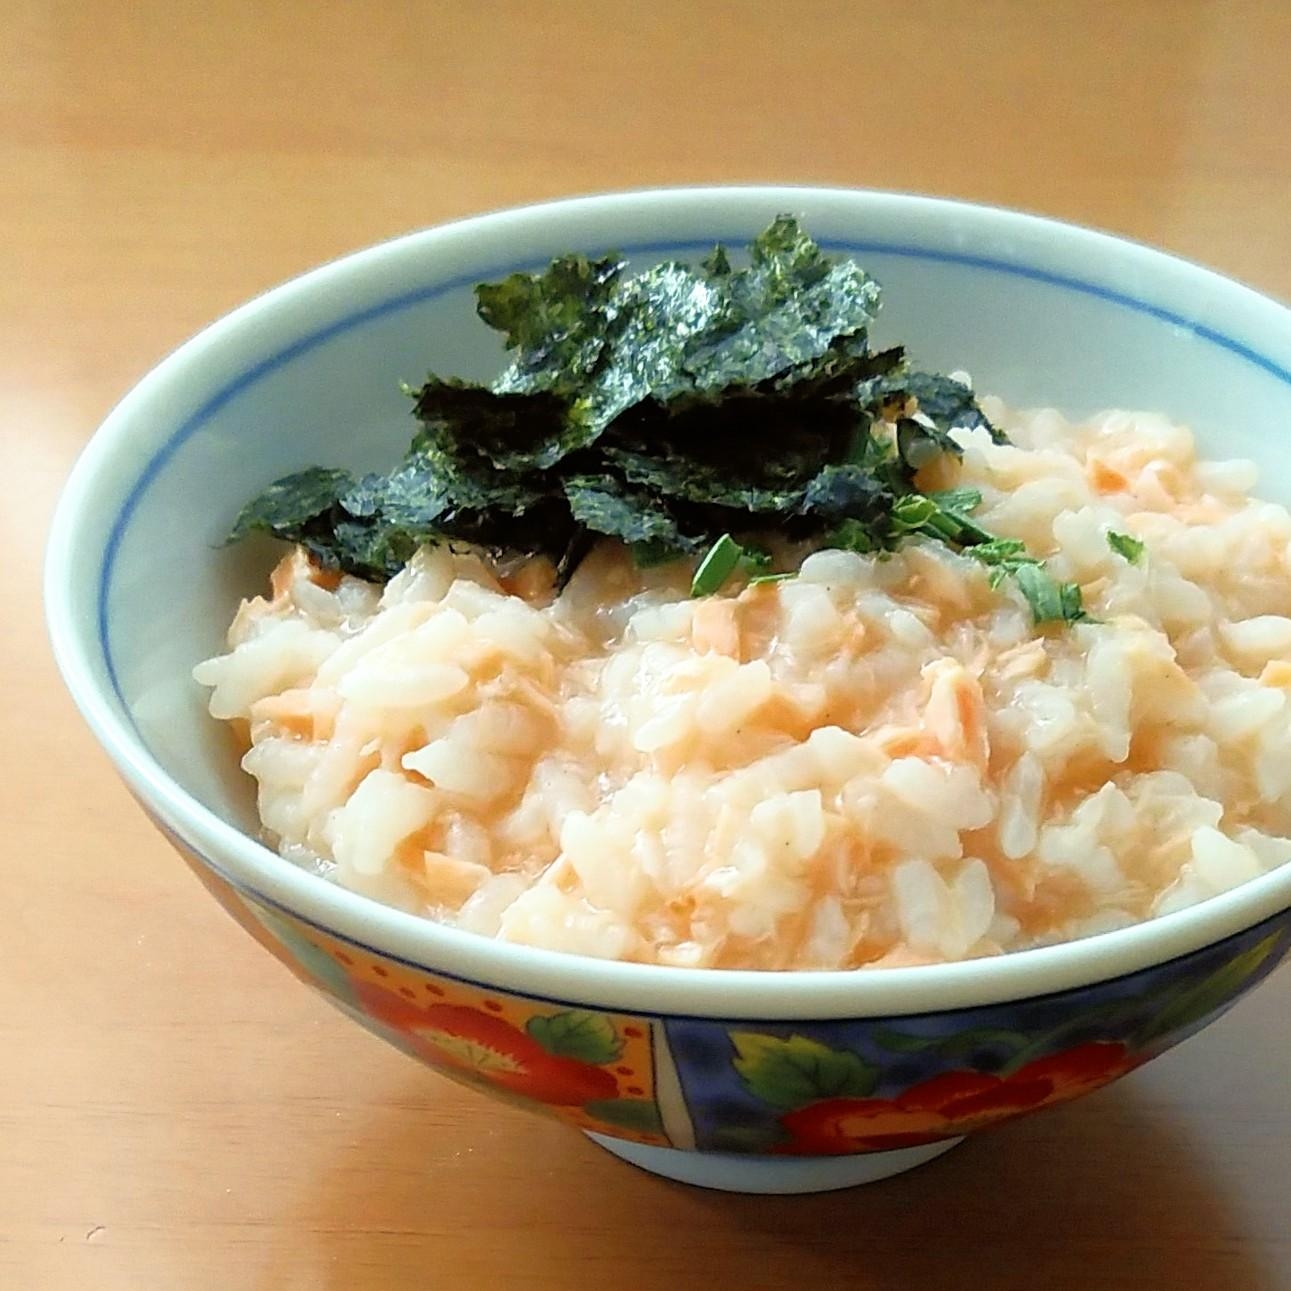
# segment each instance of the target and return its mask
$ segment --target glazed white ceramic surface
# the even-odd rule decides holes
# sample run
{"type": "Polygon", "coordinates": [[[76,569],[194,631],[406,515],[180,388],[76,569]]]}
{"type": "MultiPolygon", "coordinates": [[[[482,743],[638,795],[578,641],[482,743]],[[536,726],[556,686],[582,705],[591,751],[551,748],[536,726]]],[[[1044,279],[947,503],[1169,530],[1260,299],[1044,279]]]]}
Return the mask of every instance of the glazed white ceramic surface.
{"type": "Polygon", "coordinates": [[[933,1161],[963,1141],[957,1138],[907,1148],[838,1157],[753,1157],[730,1153],[699,1153],[633,1143],[590,1132],[587,1137],[625,1162],[668,1179],[713,1190],[766,1195],[794,1195],[833,1191],[881,1181],[933,1161]]]}

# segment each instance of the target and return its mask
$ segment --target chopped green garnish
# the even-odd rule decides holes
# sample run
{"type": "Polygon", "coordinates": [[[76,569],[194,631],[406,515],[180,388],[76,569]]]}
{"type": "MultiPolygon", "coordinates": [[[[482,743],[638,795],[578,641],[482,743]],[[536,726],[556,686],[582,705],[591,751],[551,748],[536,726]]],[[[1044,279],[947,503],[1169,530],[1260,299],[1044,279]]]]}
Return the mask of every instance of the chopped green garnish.
{"type": "Polygon", "coordinates": [[[1025,543],[1018,539],[996,538],[970,546],[966,550],[968,555],[985,564],[1004,568],[1010,573],[1009,566],[1026,564],[1037,565],[1041,562],[1027,553],[1025,543]]]}
{"type": "MultiPolygon", "coordinates": [[[[933,512],[923,523],[922,528],[928,535],[960,547],[989,543],[995,540],[993,535],[968,517],[969,508],[957,509],[938,500],[940,495],[930,494],[925,496],[925,500],[934,503],[933,512]]],[[[971,490],[964,490],[965,493],[976,493],[971,490]]]]}
{"type": "Polygon", "coordinates": [[[990,586],[997,590],[1009,577],[1014,580],[1030,605],[1036,625],[1052,621],[1073,622],[1085,620],[1080,587],[1074,583],[1058,583],[1046,570],[1043,562],[1029,554],[1024,543],[1018,539],[997,538],[965,547],[963,553],[988,566],[990,586]]]}
{"type": "Polygon", "coordinates": [[[1060,604],[1060,620],[1066,622],[1094,622],[1083,608],[1083,597],[1079,584],[1072,582],[1059,584],[1060,604]]]}
{"type": "Polygon", "coordinates": [[[1038,561],[1018,565],[1011,573],[1031,608],[1034,622],[1038,625],[1049,622],[1077,622],[1086,619],[1079,585],[1074,583],[1057,583],[1038,561]]]}
{"type": "Polygon", "coordinates": [[[750,587],[783,582],[797,577],[796,571],[783,571],[783,572],[763,574],[750,578],[747,585],[750,587]]]}
{"type": "Polygon", "coordinates": [[[940,508],[969,515],[981,505],[983,497],[979,490],[968,487],[959,487],[932,492],[926,495],[940,508]]]}
{"type": "Polygon", "coordinates": [[[939,508],[935,501],[929,497],[918,494],[910,494],[897,500],[892,506],[892,519],[898,532],[917,532],[938,514],[939,508]]]}
{"type": "Polygon", "coordinates": [[[1107,541],[1110,548],[1130,563],[1138,563],[1145,550],[1145,545],[1142,540],[1136,538],[1131,535],[1114,531],[1107,531],[1107,541]]]}
{"type": "Polygon", "coordinates": [[[723,534],[713,545],[702,559],[695,571],[691,586],[691,597],[700,597],[715,594],[735,571],[744,553],[742,547],[727,534],[723,534]]]}

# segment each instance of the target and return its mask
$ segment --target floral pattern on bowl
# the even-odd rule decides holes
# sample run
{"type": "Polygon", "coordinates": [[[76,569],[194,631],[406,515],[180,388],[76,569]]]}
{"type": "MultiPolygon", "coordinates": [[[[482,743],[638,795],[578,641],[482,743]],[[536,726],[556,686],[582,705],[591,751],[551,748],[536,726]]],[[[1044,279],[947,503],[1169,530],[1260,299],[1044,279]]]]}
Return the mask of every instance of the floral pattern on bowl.
{"type": "Polygon", "coordinates": [[[242,927],[295,973],[363,1026],[447,1077],[530,1109],[546,1112],[580,1129],[655,1146],[670,1146],[655,1098],[654,1025],[648,1020],[535,1000],[429,972],[345,941],[271,908],[233,887],[174,837],[170,839],[200,880],[242,927]]]}
{"type": "Polygon", "coordinates": [[[1271,972],[1291,949],[1291,916],[1284,914],[1207,949],[1143,971],[1059,994],[983,1007],[899,1018],[795,1023],[722,1023],[670,1018],[664,1025],[700,1150],[767,1154],[832,1155],[899,1149],[962,1135],[1099,1089],[1204,1027],[1271,972]]]}
{"type": "Polygon", "coordinates": [[[981,1007],[884,1019],[744,1022],[675,1017],[645,1018],[509,993],[403,963],[297,919],[234,887],[170,832],[164,831],[200,880],[234,918],[300,978],[369,1030],[451,1079],[599,1135],[652,1146],[768,1156],[836,1156],[888,1151],[952,1139],[1097,1090],[1201,1029],[1261,981],[1291,952],[1291,911],[1180,959],[1078,989],[981,1007]]]}

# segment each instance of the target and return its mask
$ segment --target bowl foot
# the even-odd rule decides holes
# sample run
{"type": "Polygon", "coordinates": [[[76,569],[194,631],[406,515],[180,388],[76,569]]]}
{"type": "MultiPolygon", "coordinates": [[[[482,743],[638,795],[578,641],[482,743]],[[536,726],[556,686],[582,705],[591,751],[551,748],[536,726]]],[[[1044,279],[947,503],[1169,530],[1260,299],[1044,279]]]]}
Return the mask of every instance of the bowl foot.
{"type": "Polygon", "coordinates": [[[614,1155],[649,1172],[684,1183],[719,1190],[743,1193],[788,1195],[828,1191],[870,1183],[905,1172],[944,1154],[962,1140],[957,1138],[914,1147],[849,1156],[783,1157],[720,1153],[705,1153],[643,1145],[588,1132],[590,1139],[614,1155]]]}

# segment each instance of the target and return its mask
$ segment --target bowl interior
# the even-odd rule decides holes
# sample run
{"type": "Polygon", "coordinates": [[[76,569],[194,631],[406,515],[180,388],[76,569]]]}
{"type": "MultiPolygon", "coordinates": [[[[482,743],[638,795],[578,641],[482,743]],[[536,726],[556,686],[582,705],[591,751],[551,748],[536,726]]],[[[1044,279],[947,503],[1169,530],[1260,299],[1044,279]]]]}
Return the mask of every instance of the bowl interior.
{"type": "Polygon", "coordinates": [[[220,547],[241,502],[276,476],[315,463],[362,469],[386,467],[405,447],[414,427],[400,381],[417,382],[427,370],[481,378],[498,369],[504,357],[497,337],[475,318],[471,286],[570,250],[620,249],[634,264],[701,254],[719,239],[743,243],[780,211],[797,213],[817,239],[858,259],[885,288],[877,341],[903,341],[921,366],[970,370],[978,388],[1018,405],[1053,404],[1074,415],[1112,406],[1158,410],[1192,425],[1206,455],[1253,457],[1263,470],[1262,495],[1291,503],[1282,434],[1291,423],[1291,314],[1250,291],[1167,257],[1090,232],[987,209],[892,195],[779,189],[659,193],[584,200],[495,215],[400,240],[326,267],[242,308],[179,350],[129,395],[88,449],[63,505],[53,550],[68,566],[49,575],[72,612],[61,630],[105,716],[132,727],[145,752],[184,790],[217,815],[255,833],[253,800],[223,730],[207,718],[190,668],[218,648],[240,597],[260,591],[274,556],[269,544],[220,547]]]}

